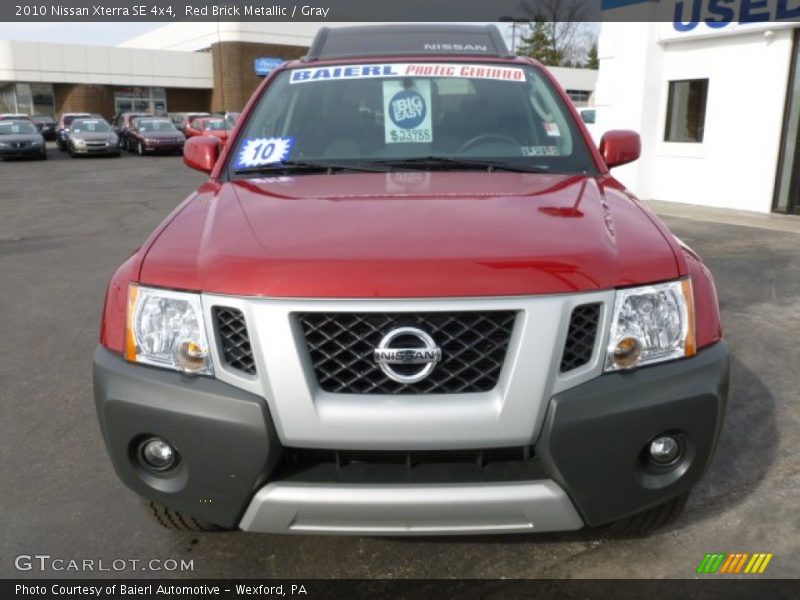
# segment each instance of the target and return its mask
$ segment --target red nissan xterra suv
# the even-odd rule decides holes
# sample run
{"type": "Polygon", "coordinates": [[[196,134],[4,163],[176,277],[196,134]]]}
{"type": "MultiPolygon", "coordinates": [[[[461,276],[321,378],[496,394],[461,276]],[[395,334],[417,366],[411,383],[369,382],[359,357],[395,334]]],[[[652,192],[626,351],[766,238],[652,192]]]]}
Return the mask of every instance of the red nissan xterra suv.
{"type": "Polygon", "coordinates": [[[439,534],[551,531],[618,523],[629,530],[648,531],[675,515],[713,457],[726,405],[729,353],[722,336],[713,278],[700,259],[609,173],[609,169],[637,159],[641,150],[637,133],[608,131],[597,150],[566,95],[546,69],[532,59],[510,55],[495,26],[404,25],[320,30],[307,56],[277,68],[254,94],[224,150],[216,138],[196,137],[186,143],[184,161],[210,175],[114,274],[108,288],[94,370],[95,399],[105,442],[118,475],[167,527],[294,533],[439,534]]]}

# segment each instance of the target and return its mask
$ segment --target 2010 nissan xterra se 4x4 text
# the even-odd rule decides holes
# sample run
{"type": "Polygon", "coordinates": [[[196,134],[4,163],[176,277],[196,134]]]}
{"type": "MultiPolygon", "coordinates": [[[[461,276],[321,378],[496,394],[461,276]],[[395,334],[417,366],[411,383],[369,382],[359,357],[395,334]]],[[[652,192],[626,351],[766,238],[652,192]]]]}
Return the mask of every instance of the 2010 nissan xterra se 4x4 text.
{"type": "Polygon", "coordinates": [[[675,515],[711,460],[720,431],[727,395],[728,359],[712,277],[702,261],[609,173],[609,168],[637,159],[641,148],[636,133],[612,130],[596,149],[566,95],[541,64],[509,54],[494,26],[416,25],[322,29],[305,58],[282,65],[257,90],[223,151],[215,138],[195,137],[186,144],[184,161],[211,175],[112,276],[105,301],[100,344],[94,358],[94,387],[100,424],[117,473],[167,527],[296,533],[431,534],[549,531],[619,523],[628,530],[648,531],[675,515]]]}

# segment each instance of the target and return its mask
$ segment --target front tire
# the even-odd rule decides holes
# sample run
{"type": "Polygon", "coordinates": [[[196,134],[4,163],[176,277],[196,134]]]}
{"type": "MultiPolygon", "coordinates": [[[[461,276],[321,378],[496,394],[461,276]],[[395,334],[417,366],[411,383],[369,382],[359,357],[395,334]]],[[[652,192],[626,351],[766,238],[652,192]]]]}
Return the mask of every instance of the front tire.
{"type": "Polygon", "coordinates": [[[154,501],[142,499],[143,507],[148,514],[162,526],[167,529],[183,531],[202,532],[211,532],[228,531],[224,528],[189,515],[174,510],[154,501]]]}
{"type": "Polygon", "coordinates": [[[145,153],[143,144],[140,140],[137,144],[136,150],[138,155],[143,157],[145,153]]]}

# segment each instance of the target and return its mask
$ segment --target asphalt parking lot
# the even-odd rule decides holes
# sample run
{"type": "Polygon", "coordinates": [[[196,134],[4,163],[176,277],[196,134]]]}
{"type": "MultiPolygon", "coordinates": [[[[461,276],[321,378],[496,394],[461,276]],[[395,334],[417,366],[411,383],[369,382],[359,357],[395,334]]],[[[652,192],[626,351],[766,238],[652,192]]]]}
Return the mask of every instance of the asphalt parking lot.
{"type": "Polygon", "coordinates": [[[800,482],[800,370],[796,352],[800,328],[800,221],[782,220],[780,232],[763,220],[755,227],[666,216],[669,226],[703,256],[717,279],[726,334],[733,352],[731,397],[723,435],[713,466],[693,493],[683,516],[673,526],[645,539],[616,539],[597,532],[457,538],[298,537],[228,533],[200,535],[163,530],[143,513],[136,497],[119,482],[107,457],[96,420],[91,389],[91,357],[96,345],[105,284],[113,271],[205,176],[184,167],[179,157],[138,157],[71,159],[51,148],[48,162],[0,162],[0,314],[4,315],[0,342],[0,577],[114,576],[273,577],[289,578],[344,577],[497,578],[554,577],[691,577],[706,552],[772,552],[775,556],[764,576],[800,577],[800,520],[798,513],[800,482]],[[194,571],[157,573],[129,570],[95,573],[16,571],[13,558],[21,554],[44,554],[67,559],[193,559],[194,571]]]}

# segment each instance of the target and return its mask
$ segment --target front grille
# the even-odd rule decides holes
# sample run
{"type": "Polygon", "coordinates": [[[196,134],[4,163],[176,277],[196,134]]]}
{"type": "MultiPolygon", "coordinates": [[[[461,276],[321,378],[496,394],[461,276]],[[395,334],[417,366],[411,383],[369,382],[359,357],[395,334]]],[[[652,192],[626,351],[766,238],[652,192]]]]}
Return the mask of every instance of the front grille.
{"type": "Polygon", "coordinates": [[[354,464],[385,465],[395,464],[411,468],[422,465],[429,465],[463,463],[476,465],[482,467],[493,463],[527,461],[533,459],[533,449],[529,446],[464,450],[387,451],[363,450],[337,450],[285,448],[284,458],[290,465],[306,467],[321,464],[332,464],[339,468],[354,464]]]}
{"type": "Polygon", "coordinates": [[[573,309],[561,362],[560,369],[562,373],[567,372],[584,365],[590,361],[593,353],[599,324],[600,308],[600,303],[579,305],[573,309]]]}
{"type": "Polygon", "coordinates": [[[251,375],[257,373],[248,333],[243,313],[238,309],[227,307],[214,307],[212,313],[217,330],[217,334],[223,360],[232,368],[251,375]]]}
{"type": "Polygon", "coordinates": [[[335,393],[383,394],[467,393],[490,391],[496,386],[503,366],[516,316],[515,311],[482,311],[478,312],[436,313],[303,313],[298,315],[319,385],[325,391],[335,393]],[[374,360],[373,353],[385,335],[396,328],[405,326],[415,327],[429,334],[442,350],[442,358],[427,378],[419,382],[410,384],[395,382],[385,374],[374,360]]]}

